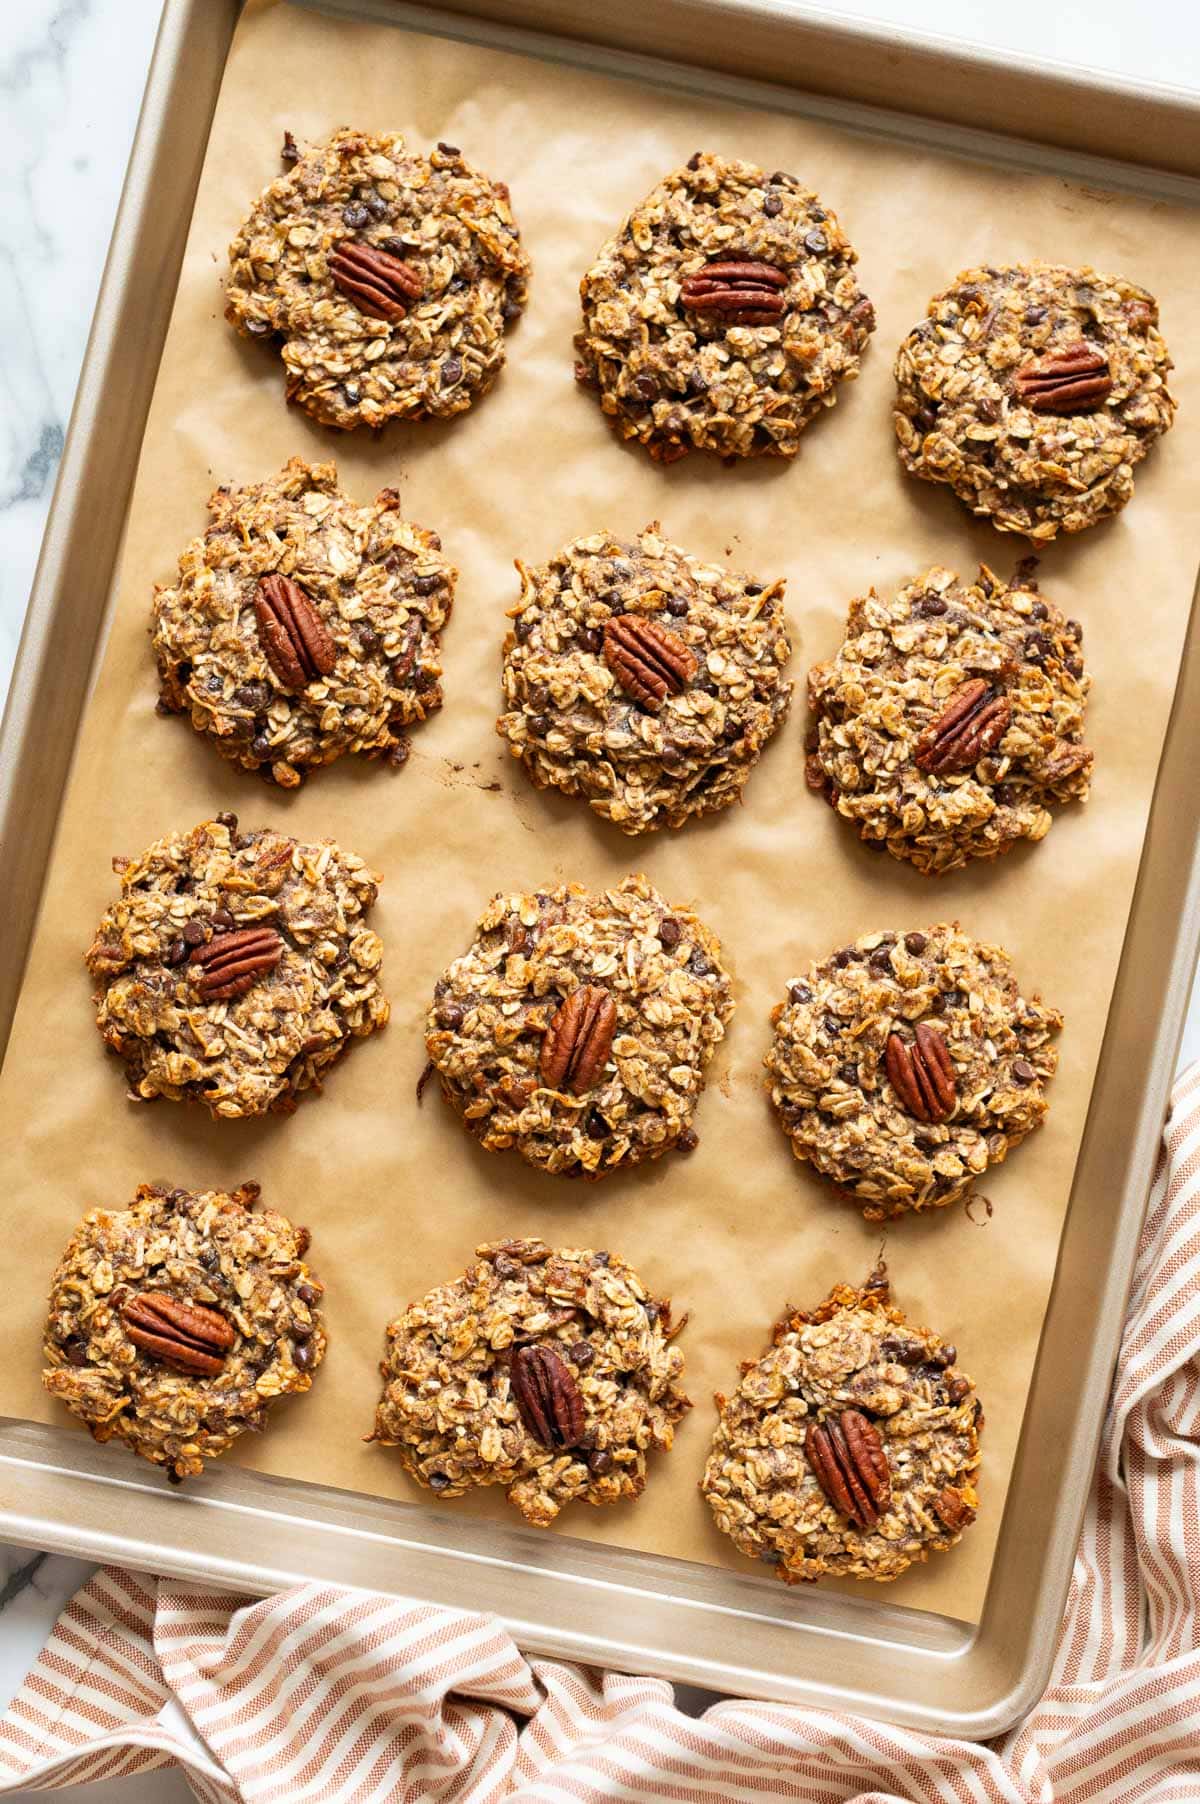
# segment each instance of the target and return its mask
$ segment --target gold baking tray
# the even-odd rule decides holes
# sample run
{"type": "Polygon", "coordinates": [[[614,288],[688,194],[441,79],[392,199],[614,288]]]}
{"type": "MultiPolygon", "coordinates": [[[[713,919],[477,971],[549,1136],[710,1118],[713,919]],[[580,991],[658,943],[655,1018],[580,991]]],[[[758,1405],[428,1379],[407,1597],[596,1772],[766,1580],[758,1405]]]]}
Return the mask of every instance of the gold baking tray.
{"type": "MultiPolygon", "coordinates": [[[[515,1528],[233,1469],[217,1470],[178,1494],[67,1430],[0,1422],[0,1537],[258,1592],[316,1577],[498,1614],[525,1646],[728,1691],[844,1707],[966,1737],[993,1737],[1025,1709],[1043,1684],[1067,1587],[1200,934],[1200,800],[1194,788],[1189,724],[1200,710],[1200,651],[1188,640],[1042,1342],[986,1603],[978,1627],[876,1599],[784,1590],[772,1580],[515,1528]]],[[[714,92],[1001,164],[1022,165],[1192,203],[1200,199],[1200,132],[1188,97],[983,59],[953,46],[891,38],[762,1],[659,0],[654,8],[611,0],[601,16],[578,0],[524,0],[424,9],[374,0],[324,0],[323,9],[548,55],[689,92],[714,92]],[[995,132],[1053,131],[1054,146],[986,135],[995,132]],[[819,95],[784,85],[795,70],[819,95]]],[[[86,703],[145,421],[211,119],[239,7],[235,0],[168,0],[8,706],[0,762],[0,834],[7,877],[8,929],[0,962],[0,1026],[6,1034],[19,990],[77,727],[86,703]]]]}

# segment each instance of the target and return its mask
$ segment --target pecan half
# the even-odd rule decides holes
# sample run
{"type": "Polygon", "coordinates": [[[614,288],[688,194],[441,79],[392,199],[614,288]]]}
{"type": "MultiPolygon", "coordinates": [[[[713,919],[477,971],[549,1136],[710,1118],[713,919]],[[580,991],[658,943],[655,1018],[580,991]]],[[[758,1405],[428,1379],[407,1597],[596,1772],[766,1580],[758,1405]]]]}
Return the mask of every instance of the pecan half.
{"type": "Polygon", "coordinates": [[[233,1326],[219,1311],[208,1306],[189,1302],[163,1293],[147,1291],[136,1294],[122,1307],[121,1320],[131,1341],[143,1352],[188,1375],[215,1376],[222,1370],[225,1356],[236,1338],[233,1326]]]}
{"type": "Polygon", "coordinates": [[[610,1054],[617,1023],[616,1009],[609,991],[598,986],[584,984],[567,997],[551,1019],[542,1043],[539,1070],[543,1083],[555,1089],[566,1089],[578,1097],[594,1086],[610,1054]]]}
{"type": "Polygon", "coordinates": [[[945,774],[969,769],[1002,738],[1011,721],[1011,706],[1007,697],[980,677],[968,681],[955,690],[941,716],[919,739],[915,755],[917,766],[932,774],[945,774]]]}
{"type": "Polygon", "coordinates": [[[751,260],[715,260],[683,280],[680,293],[681,302],[688,311],[716,314],[733,324],[746,325],[767,324],[780,317],[785,310],[784,290],[788,280],[786,272],[767,262],[751,260]]]}
{"type": "Polygon", "coordinates": [[[548,1448],[569,1448],[578,1445],[584,1433],[585,1419],[583,1399],[572,1373],[556,1353],[546,1346],[524,1346],[513,1355],[510,1368],[511,1392],[523,1424],[531,1435],[548,1448]]]}
{"type": "Polygon", "coordinates": [[[329,256],[328,270],[335,287],[356,305],[362,313],[389,321],[403,317],[410,303],[420,298],[423,290],[422,276],[410,264],[375,245],[359,241],[343,240],[329,256]]]}
{"type": "Polygon", "coordinates": [[[189,961],[200,997],[205,1002],[222,1001],[240,997],[280,962],[284,943],[274,928],[259,925],[219,935],[191,952],[189,961]]]}
{"type": "Polygon", "coordinates": [[[875,1527],[891,1498],[890,1471],[882,1441],[874,1425],[861,1412],[848,1409],[820,1424],[811,1423],[805,1436],[805,1452],[827,1500],[863,1532],[875,1527]]]}
{"type": "Polygon", "coordinates": [[[302,588],[290,578],[272,573],[262,578],[254,598],[255,618],[264,653],[276,677],[286,690],[301,690],[318,677],[329,674],[335,666],[337,654],[335,645],[313,604],[302,588]]]}
{"type": "Polygon", "coordinates": [[[957,1094],[953,1063],[942,1035],[925,1023],[919,1023],[915,1030],[915,1043],[911,1047],[895,1032],[890,1034],[885,1047],[885,1066],[888,1077],[903,1107],[918,1120],[927,1123],[940,1123],[950,1116],[956,1104],[957,1094]]]}
{"type": "Polygon", "coordinates": [[[1015,373],[1014,384],[1018,397],[1036,413],[1067,415],[1093,410],[1110,395],[1113,386],[1106,355],[1094,344],[1081,340],[1060,351],[1042,357],[1015,373]]]}
{"type": "Polygon", "coordinates": [[[640,615],[623,614],[609,620],[604,627],[604,658],[620,685],[649,712],[658,712],[668,696],[682,693],[696,672],[697,660],[683,640],[669,629],[640,615]]]}

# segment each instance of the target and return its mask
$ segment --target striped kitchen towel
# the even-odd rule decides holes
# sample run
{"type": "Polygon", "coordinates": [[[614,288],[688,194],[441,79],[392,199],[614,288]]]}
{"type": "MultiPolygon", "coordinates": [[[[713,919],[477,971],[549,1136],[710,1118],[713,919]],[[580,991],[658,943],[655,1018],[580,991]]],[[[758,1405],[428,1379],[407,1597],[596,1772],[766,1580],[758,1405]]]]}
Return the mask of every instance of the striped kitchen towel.
{"type": "Polygon", "coordinates": [[[697,1720],[677,1710],[668,1684],[525,1656],[493,1620],[315,1584],[263,1601],[237,1601],[192,1584],[103,1570],[72,1600],[0,1725],[0,1792],[55,1788],[177,1765],[202,1801],[477,1804],[585,1804],[615,1796],[630,1804],[849,1804],[1134,1804],[1198,1804],[1200,1782],[1200,1066],[1177,1085],[1145,1229],[1106,1428],[1050,1686],[1027,1720],[989,1747],[887,1727],[849,1714],[737,1701],[716,1704],[697,1720]]]}

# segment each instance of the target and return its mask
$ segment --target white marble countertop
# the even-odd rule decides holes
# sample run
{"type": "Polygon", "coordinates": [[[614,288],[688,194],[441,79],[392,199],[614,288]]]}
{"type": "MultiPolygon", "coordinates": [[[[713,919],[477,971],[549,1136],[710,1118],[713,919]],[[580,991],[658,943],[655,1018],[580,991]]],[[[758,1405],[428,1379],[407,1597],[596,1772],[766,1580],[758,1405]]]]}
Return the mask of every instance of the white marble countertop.
{"type": "MultiPolygon", "coordinates": [[[[0,475],[0,697],[7,685],[156,30],[161,0],[25,0],[0,14],[0,96],[4,153],[0,161],[0,387],[4,396],[0,475]]],[[[1040,0],[1010,0],[1003,9],[981,0],[846,0],[823,10],[966,38],[983,45],[1114,71],[1133,78],[1200,85],[1200,12],[1185,0],[1140,0],[1135,34],[1125,0],[1062,0],[1051,9],[1040,0]]],[[[90,1569],[76,1561],[0,1546],[0,1708],[7,1701],[64,1602],[90,1569]]],[[[177,1776],[154,1774],[142,1780],[86,1789],[86,1796],[129,1804],[180,1804],[193,1795],[177,1776]]],[[[1180,1063],[1200,1055],[1200,989],[1194,996],[1180,1063]]]]}

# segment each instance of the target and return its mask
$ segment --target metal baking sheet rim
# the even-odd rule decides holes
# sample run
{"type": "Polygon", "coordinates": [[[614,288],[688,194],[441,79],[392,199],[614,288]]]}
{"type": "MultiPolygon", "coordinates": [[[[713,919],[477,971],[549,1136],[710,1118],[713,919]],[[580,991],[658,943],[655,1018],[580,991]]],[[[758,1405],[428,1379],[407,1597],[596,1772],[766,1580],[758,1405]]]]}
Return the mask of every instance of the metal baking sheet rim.
{"type": "MultiPolygon", "coordinates": [[[[1200,716],[1200,638],[1192,620],[1042,1342],[984,1612],[978,1627],[879,1601],[820,1591],[787,1592],[771,1580],[449,1517],[443,1513],[230,1470],[210,1472],[186,1494],[169,1492],[71,1430],[0,1421],[0,1537],[261,1594],[313,1577],[497,1614],[524,1647],[745,1695],[842,1708],[977,1740],[1003,1732],[1039,1694],[1053,1656],[1200,939],[1200,802],[1189,774],[1188,722],[1200,716]],[[1056,1487],[1037,1468],[1044,1447],[1055,1447],[1056,1487]]],[[[0,1029],[7,1035],[46,872],[75,733],[104,625],[126,508],[174,291],[162,272],[177,270],[239,0],[167,0],[0,738],[0,852],[7,875],[7,931],[0,967],[0,1029]]],[[[1200,181],[987,136],[826,96],[814,100],[738,77],[657,64],[648,56],[646,8],[638,53],[520,33],[517,14],[541,23],[563,0],[506,0],[500,24],[469,18],[456,0],[442,13],[375,0],[323,0],[328,10],[385,17],[693,86],[715,85],[749,102],[796,105],[857,129],[923,135],[944,150],[1051,167],[1200,201],[1200,181]]],[[[736,14],[741,34],[782,20],[771,0],[670,0],[670,23],[736,14]]],[[[808,46],[823,31],[832,68],[842,36],[836,23],[797,13],[808,46]]],[[[1017,119],[1022,70],[1002,70],[1017,119]]],[[[1155,95],[1133,96],[1162,126],[1155,95]]],[[[632,15],[618,4],[605,13],[618,26],[632,15]]],[[[1033,93],[1045,75],[1029,69],[1033,93]]]]}

